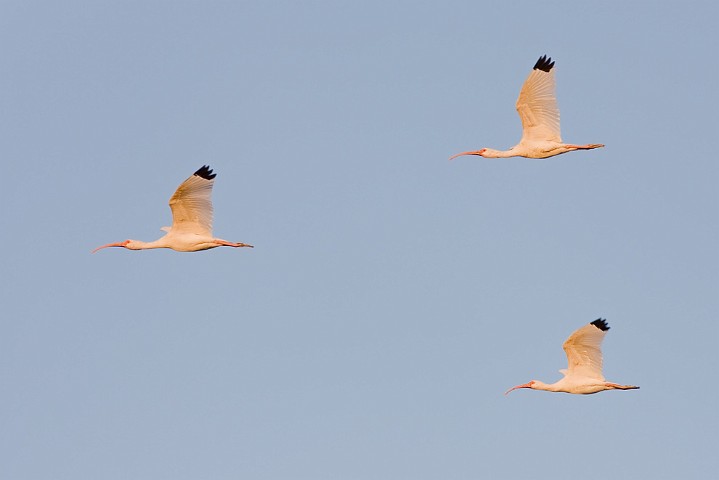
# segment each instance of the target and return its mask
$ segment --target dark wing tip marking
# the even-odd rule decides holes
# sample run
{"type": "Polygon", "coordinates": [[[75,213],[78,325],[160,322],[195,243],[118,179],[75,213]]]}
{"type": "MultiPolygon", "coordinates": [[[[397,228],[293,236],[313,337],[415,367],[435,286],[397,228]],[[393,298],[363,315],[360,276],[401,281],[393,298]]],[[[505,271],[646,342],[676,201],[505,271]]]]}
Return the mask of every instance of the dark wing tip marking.
{"type": "Polygon", "coordinates": [[[211,180],[215,178],[216,174],[212,173],[212,169],[208,166],[204,165],[193,174],[207,180],[211,180]]]}
{"type": "Polygon", "coordinates": [[[606,331],[610,329],[605,319],[600,318],[590,323],[593,325],[598,328],[602,331],[606,331]]]}
{"type": "Polygon", "coordinates": [[[533,68],[534,70],[538,69],[545,72],[550,72],[556,62],[551,61],[551,57],[547,57],[546,55],[542,55],[538,60],[533,68]]]}

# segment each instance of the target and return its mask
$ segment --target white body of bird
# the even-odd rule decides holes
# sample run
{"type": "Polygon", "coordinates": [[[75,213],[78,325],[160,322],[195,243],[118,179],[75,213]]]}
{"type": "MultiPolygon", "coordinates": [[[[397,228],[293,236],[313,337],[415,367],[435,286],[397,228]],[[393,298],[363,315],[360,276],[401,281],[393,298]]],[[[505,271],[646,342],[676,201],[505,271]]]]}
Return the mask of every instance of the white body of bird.
{"type": "Polygon", "coordinates": [[[211,196],[215,175],[208,166],[203,166],[180,185],[170,199],[169,204],[172,211],[173,219],[173,227],[161,227],[167,234],[156,241],[146,242],[135,240],[127,240],[120,242],[107,244],[97,248],[92,253],[107,247],[121,247],[132,250],[138,250],[160,248],[169,248],[176,251],[185,252],[194,252],[223,246],[236,247],[254,247],[248,244],[231,242],[212,236],[213,210],[211,196]]]}
{"type": "Polygon", "coordinates": [[[523,388],[575,394],[591,394],[606,390],[618,389],[623,390],[637,389],[640,387],[629,385],[621,385],[606,381],[602,372],[603,361],[601,349],[601,344],[609,328],[605,320],[599,318],[575,331],[562,345],[568,360],[568,368],[559,371],[565,376],[556,383],[548,384],[535,380],[513,387],[507,391],[505,395],[516,389],[523,388]]]}
{"type": "Polygon", "coordinates": [[[554,62],[544,54],[536,63],[521,90],[516,104],[516,108],[523,125],[523,134],[519,143],[508,150],[503,151],[486,148],[475,151],[462,152],[452,156],[449,160],[464,155],[474,155],[490,158],[497,158],[520,157],[540,159],[546,158],[576,150],[588,150],[603,147],[603,144],[592,144],[580,145],[564,143],[561,138],[560,125],[560,115],[555,94],[554,62]]]}

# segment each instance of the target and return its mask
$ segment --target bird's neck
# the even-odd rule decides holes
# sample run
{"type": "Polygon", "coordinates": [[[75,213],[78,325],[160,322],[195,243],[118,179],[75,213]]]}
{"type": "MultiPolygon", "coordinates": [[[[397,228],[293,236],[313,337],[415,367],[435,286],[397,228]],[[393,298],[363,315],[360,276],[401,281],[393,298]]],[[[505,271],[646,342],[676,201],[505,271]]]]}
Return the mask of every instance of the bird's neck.
{"type": "Polygon", "coordinates": [[[150,242],[145,242],[137,240],[131,240],[126,247],[127,249],[136,250],[152,249],[161,248],[166,248],[169,246],[163,240],[164,237],[157,240],[150,242]]]}
{"type": "Polygon", "coordinates": [[[517,155],[513,152],[513,148],[505,151],[501,151],[488,148],[486,148],[482,155],[483,157],[490,158],[507,158],[512,157],[517,155]]]}
{"type": "Polygon", "coordinates": [[[531,388],[534,389],[555,392],[561,391],[561,384],[562,380],[561,380],[553,384],[547,384],[543,382],[539,381],[534,381],[534,382],[531,388]]]}

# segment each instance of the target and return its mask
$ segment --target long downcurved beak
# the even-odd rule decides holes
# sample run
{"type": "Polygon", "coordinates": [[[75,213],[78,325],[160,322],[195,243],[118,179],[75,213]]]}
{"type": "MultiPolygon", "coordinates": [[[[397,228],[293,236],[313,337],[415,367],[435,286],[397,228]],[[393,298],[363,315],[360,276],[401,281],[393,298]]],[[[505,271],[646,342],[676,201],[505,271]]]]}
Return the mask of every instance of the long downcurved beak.
{"type": "Polygon", "coordinates": [[[449,158],[450,161],[457,157],[465,155],[476,155],[481,156],[479,152],[481,151],[468,151],[466,152],[462,152],[454,155],[449,158]]]}
{"type": "Polygon", "coordinates": [[[504,395],[508,395],[511,391],[522,388],[531,388],[531,382],[528,382],[528,383],[515,386],[506,391],[504,395]]]}
{"type": "Polygon", "coordinates": [[[124,247],[126,244],[126,242],[115,242],[117,243],[112,243],[101,246],[95,249],[90,253],[95,254],[98,250],[110,247],[124,247]]]}

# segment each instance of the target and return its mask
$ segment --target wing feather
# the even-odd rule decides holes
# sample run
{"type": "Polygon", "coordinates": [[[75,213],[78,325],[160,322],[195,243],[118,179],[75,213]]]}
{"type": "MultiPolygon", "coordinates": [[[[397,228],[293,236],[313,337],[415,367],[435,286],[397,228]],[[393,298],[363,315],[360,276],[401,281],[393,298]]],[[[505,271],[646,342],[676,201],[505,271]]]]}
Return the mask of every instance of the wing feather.
{"type": "Polygon", "coordinates": [[[516,108],[523,125],[523,134],[521,142],[553,141],[561,143],[560,115],[555,93],[555,80],[553,67],[554,63],[543,55],[539,60],[525,82],[521,90],[516,104],[516,108]]]}
{"type": "Polygon", "coordinates": [[[203,235],[212,236],[213,210],[211,196],[215,175],[208,166],[203,166],[180,185],[170,199],[169,204],[172,211],[173,219],[172,231],[179,233],[192,233],[203,235]]]}
{"type": "Polygon", "coordinates": [[[602,372],[602,359],[601,344],[609,328],[604,320],[599,319],[582,327],[575,331],[564,343],[563,347],[568,359],[568,368],[565,375],[571,376],[588,377],[604,380],[602,372]]]}

